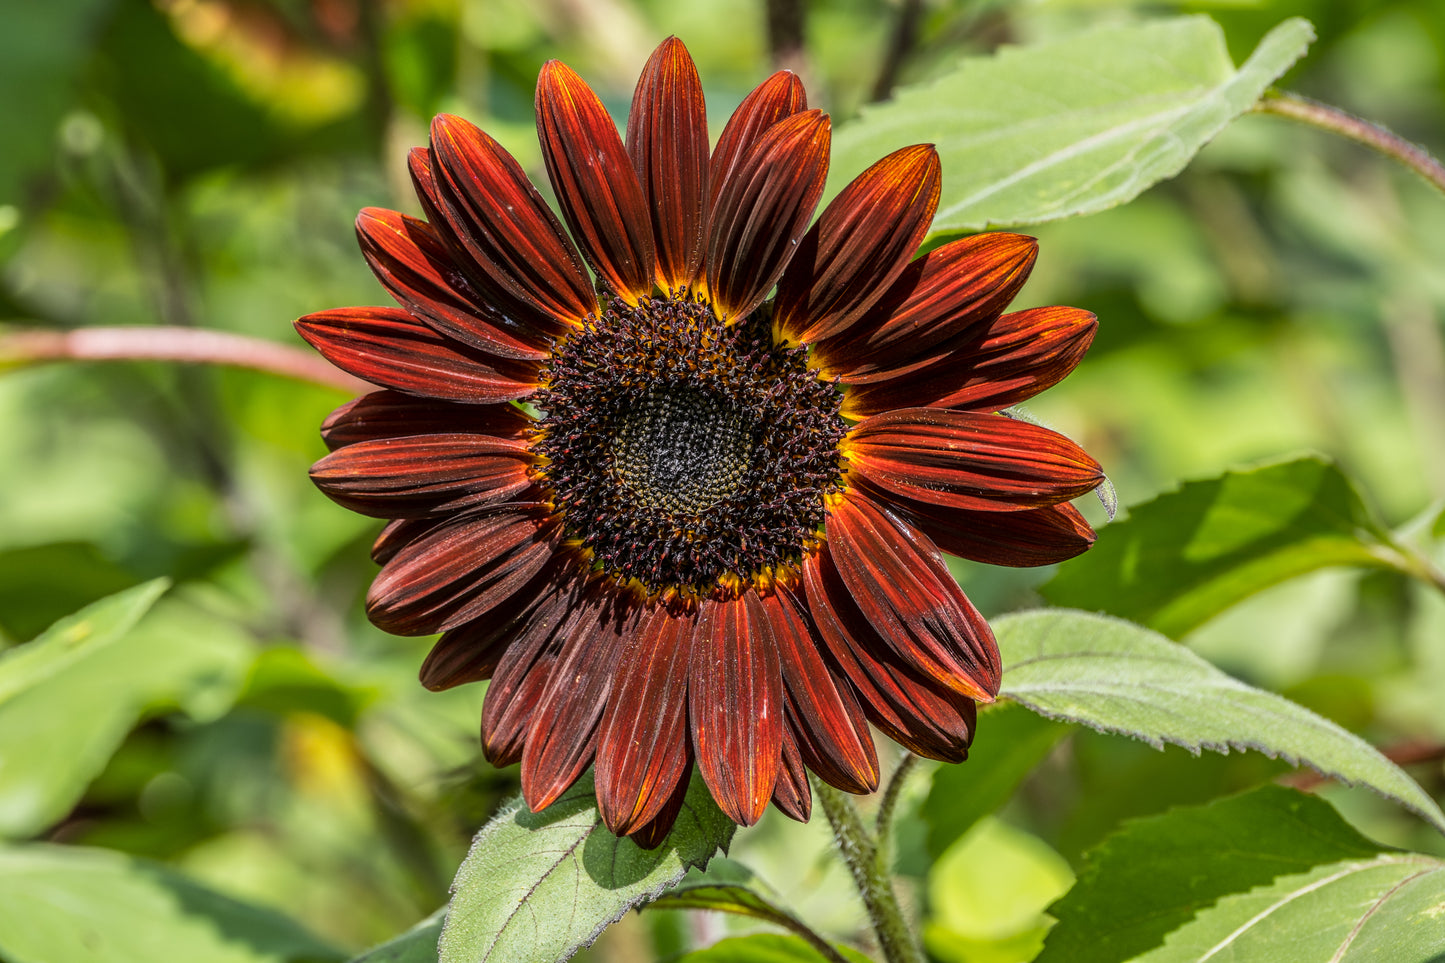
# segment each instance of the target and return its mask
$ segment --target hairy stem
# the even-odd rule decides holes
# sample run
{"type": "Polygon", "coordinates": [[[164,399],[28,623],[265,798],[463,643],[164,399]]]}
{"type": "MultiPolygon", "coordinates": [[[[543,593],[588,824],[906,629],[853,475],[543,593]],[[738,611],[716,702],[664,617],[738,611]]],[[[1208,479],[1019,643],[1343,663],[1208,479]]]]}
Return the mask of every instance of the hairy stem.
{"type": "Polygon", "coordinates": [[[1337,134],[1367,146],[1410,168],[1445,194],[1445,166],[1422,147],[1402,138],[1383,127],[1354,116],[1338,108],[1284,91],[1270,90],[1253,106],[1252,111],[1288,117],[1337,134]]]}
{"type": "Polygon", "coordinates": [[[886,850],[891,839],[891,825],[903,787],[908,777],[919,761],[919,757],[911,752],[905,752],[892,774],[882,796],[875,824],[875,832],[880,848],[886,850]]]}
{"type": "Polygon", "coordinates": [[[213,330],[173,326],[110,327],[84,327],[63,331],[19,328],[0,333],[0,368],[50,361],[71,360],[151,360],[228,365],[262,371],[355,394],[370,390],[370,385],[329,365],[324,359],[292,347],[257,338],[213,330]]]}
{"type": "Polygon", "coordinates": [[[889,963],[924,963],[922,952],[905,919],[890,877],[886,848],[868,832],[850,796],[814,778],[813,788],[832,827],[839,851],[854,880],[870,918],[885,959],[889,963]]]}

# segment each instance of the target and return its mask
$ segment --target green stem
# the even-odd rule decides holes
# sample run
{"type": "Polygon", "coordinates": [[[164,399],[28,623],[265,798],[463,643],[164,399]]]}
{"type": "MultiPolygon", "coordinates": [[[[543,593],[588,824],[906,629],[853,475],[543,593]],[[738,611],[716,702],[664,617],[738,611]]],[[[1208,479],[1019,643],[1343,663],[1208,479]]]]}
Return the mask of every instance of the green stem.
{"type": "Polygon", "coordinates": [[[889,780],[881,800],[875,823],[875,834],[881,847],[887,848],[891,839],[891,825],[902,790],[908,776],[919,761],[919,757],[907,751],[900,760],[889,780]]]}
{"type": "Polygon", "coordinates": [[[922,952],[905,919],[891,880],[886,849],[869,832],[848,795],[814,778],[813,787],[833,830],[842,859],[853,877],[873,926],[885,959],[889,963],[924,963],[922,952]]]}
{"type": "Polygon", "coordinates": [[[1287,117],[1348,138],[1371,148],[1410,168],[1445,194],[1445,166],[1422,147],[1404,139],[1381,126],[1354,116],[1336,107],[1283,91],[1270,90],[1252,107],[1253,111],[1287,117]]]}
{"type": "Polygon", "coordinates": [[[19,328],[0,332],[0,368],[61,360],[154,360],[227,365],[257,370],[355,394],[371,390],[370,385],[335,368],[319,356],[271,341],[207,329],[159,325],[131,327],[82,327],[63,331],[19,328]]]}

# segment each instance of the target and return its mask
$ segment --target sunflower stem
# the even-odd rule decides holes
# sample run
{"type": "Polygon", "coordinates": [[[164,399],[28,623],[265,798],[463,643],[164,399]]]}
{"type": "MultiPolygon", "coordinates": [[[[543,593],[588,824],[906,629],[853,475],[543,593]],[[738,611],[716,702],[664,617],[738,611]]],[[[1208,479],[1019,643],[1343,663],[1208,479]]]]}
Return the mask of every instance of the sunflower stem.
{"type": "Polygon", "coordinates": [[[1269,90],[1252,107],[1252,111],[1287,117],[1339,135],[1369,147],[1393,159],[1414,171],[1445,194],[1445,166],[1422,147],[1404,139],[1381,126],[1354,116],[1336,107],[1285,91],[1269,90]]]}
{"type": "Polygon", "coordinates": [[[21,328],[0,332],[0,369],[59,360],[151,360],[228,365],[266,372],[353,394],[369,391],[372,386],[337,369],[318,356],[276,342],[225,332],[196,328],[160,325],[129,327],[83,327],[63,331],[21,328]]]}
{"type": "Polygon", "coordinates": [[[813,788],[832,827],[841,857],[853,877],[876,934],[885,959],[889,963],[923,963],[924,956],[905,918],[891,881],[889,850],[886,842],[869,833],[850,796],[814,778],[813,788]]]}
{"type": "Polygon", "coordinates": [[[919,757],[911,752],[905,752],[892,774],[882,796],[875,822],[875,833],[881,848],[886,848],[890,845],[893,820],[902,789],[908,777],[919,761],[919,757]]]}

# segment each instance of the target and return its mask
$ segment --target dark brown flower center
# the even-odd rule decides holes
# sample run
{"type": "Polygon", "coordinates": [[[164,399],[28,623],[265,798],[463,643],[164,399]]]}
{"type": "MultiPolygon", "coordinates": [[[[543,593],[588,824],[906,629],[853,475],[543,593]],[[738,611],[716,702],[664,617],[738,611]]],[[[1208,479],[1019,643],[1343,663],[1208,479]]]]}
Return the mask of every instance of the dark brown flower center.
{"type": "Polygon", "coordinates": [[[590,552],[594,565],[618,580],[636,579],[650,592],[704,593],[734,588],[797,563],[812,546],[825,516],[825,496],[842,489],[838,447],[847,426],[838,413],[842,395],[807,368],[805,350],[773,345],[765,311],[734,325],[723,325],[705,303],[657,297],[633,307],[614,300],[600,318],[558,345],[544,374],[545,388],[532,400],[543,413],[533,448],[546,459],[537,476],[551,493],[570,537],[590,552]]]}

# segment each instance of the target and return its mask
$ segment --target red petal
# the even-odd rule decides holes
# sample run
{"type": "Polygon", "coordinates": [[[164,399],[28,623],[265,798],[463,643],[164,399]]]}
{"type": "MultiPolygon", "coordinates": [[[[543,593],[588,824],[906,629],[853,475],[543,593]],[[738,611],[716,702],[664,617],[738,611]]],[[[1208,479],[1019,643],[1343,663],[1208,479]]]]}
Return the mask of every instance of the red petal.
{"type": "Polygon", "coordinates": [[[667,839],[685,803],[691,778],[692,767],[689,763],[671,794],[656,817],[651,822],[630,834],[629,838],[641,848],[647,850],[655,849],[667,839]]]}
{"type": "Polygon", "coordinates": [[[491,678],[505,652],[527,625],[532,613],[547,595],[553,585],[535,579],[526,589],[516,592],[483,619],[473,621],[443,634],[435,644],[424,661],[419,673],[420,682],[431,691],[440,691],[467,683],[491,678]]]}
{"type": "Polygon", "coordinates": [[[469,403],[491,403],[529,396],[537,387],[537,366],[533,363],[490,356],[440,335],[402,309],[360,307],[335,309],[309,315],[294,322],[299,333],[334,365],[371,383],[424,397],[469,403]]]}
{"type": "Polygon", "coordinates": [[[947,508],[875,490],[875,495],[900,510],[943,551],[953,555],[989,564],[1022,567],[1055,564],[1077,556],[1087,550],[1095,540],[1095,533],[1081,514],[1067,503],[1016,511],[971,511],[947,508]]]}
{"type": "Polygon", "coordinates": [[[738,168],[765,131],[784,119],[807,109],[806,94],[801,80],[790,71],[778,71],[751,92],[733,113],[720,136],[712,153],[709,168],[709,195],[708,210],[712,210],[722,187],[733,178],[738,168]]]}
{"type": "Polygon", "coordinates": [[[398,635],[422,635],[451,629],[484,615],[518,591],[554,559],[559,534],[556,520],[540,505],[500,505],[464,515],[433,530],[401,548],[383,568],[371,586],[367,600],[368,615],[377,626],[398,635]]]}
{"type": "Polygon", "coordinates": [[[989,702],[997,695],[1002,663],[991,629],[957,585],[931,541],[854,490],[832,510],[825,525],[830,548],[829,561],[836,566],[841,585],[885,643],[903,662],[940,685],[974,699],[989,702]]]}
{"type": "Polygon", "coordinates": [[[548,684],[562,645],[581,621],[595,620],[604,600],[593,585],[577,575],[553,585],[527,617],[518,635],[502,654],[487,689],[481,720],[481,741],[484,756],[495,766],[503,767],[521,760],[533,715],[548,684]]]}
{"type": "Polygon", "coordinates": [[[449,519],[422,518],[420,519],[401,519],[389,522],[382,530],[373,544],[371,556],[376,563],[382,565],[390,561],[401,548],[444,523],[449,519]]]}
{"type": "Polygon", "coordinates": [[[997,232],[972,236],[949,243],[912,262],[864,317],[840,337],[827,339],[815,346],[815,354],[828,374],[854,384],[894,375],[914,364],[926,363],[938,356],[937,346],[996,318],[1008,305],[1028,277],[1037,255],[1037,240],[1023,235],[997,232]]]}
{"type": "Polygon", "coordinates": [[[436,189],[450,233],[471,257],[471,275],[483,296],[507,316],[522,316],[523,310],[538,311],[564,325],[574,325],[597,312],[597,303],[588,276],[570,239],[516,161],[493,139],[462,118],[443,114],[432,120],[431,143],[435,158],[436,189]]]}
{"type": "Polygon", "coordinates": [[[893,152],[862,173],[832,201],[806,235],[778,285],[773,324],[794,343],[810,343],[821,338],[835,336],[854,325],[907,266],[927,232],[938,203],[941,180],[941,166],[933,145],[918,145],[893,152]]]}
{"type": "Polygon", "coordinates": [[[804,576],[810,610],[840,675],[848,679],[870,720],[893,740],[921,756],[952,762],[963,762],[972,739],[976,710],[975,701],[940,686],[904,665],[897,655],[891,652],[851,599],[829,557],[827,544],[818,553],[804,561],[804,576]]]}
{"type": "Polygon", "coordinates": [[[772,800],[773,804],[787,816],[800,822],[807,822],[811,814],[811,793],[804,764],[797,743],[792,724],[784,726],[780,769],[772,800]]]}
{"type": "Polygon", "coordinates": [[[534,420],[519,408],[509,404],[477,405],[461,405],[430,399],[423,399],[391,391],[376,391],[336,408],[321,425],[321,437],[331,451],[356,443],[423,434],[434,434],[459,431],[516,439],[526,434],[534,420]]]}
{"type": "Polygon", "coordinates": [[[546,808],[571,786],[591,762],[598,744],[598,726],[611,691],[623,642],[637,631],[638,612],[614,598],[608,604],[592,606],[569,630],[547,686],[538,699],[527,734],[521,769],[521,784],[524,797],[534,813],[546,808]]]}
{"type": "Polygon", "coordinates": [[[683,610],[672,611],[659,604],[629,640],[615,665],[618,678],[601,723],[595,770],[598,804],[604,822],[617,836],[632,833],[655,819],[691,767],[691,754],[687,730],[687,685],[695,617],[683,610]]]}
{"type": "Polygon", "coordinates": [[[1048,429],[1001,415],[928,408],[904,408],[872,416],[854,427],[844,442],[849,468],[886,492],[950,508],[984,511],[1042,507],[1071,499],[1095,489],[1105,478],[1098,464],[1070,439],[1048,429]]]}
{"type": "Polygon", "coordinates": [[[709,296],[718,315],[725,319],[743,318],[758,306],[783,273],[811,219],[826,181],[831,122],[821,111],[813,110],[787,117],[767,130],[720,186],[708,222],[709,237],[705,263],[709,296]]]}
{"type": "Polygon", "coordinates": [[[567,223],[602,282],[623,300],[633,304],[652,291],[656,263],[648,205],[616,126],[596,94],[573,70],[555,59],[543,65],[535,95],[538,135],[551,182],[567,223]]]}
{"type": "Polygon", "coordinates": [[[501,315],[474,291],[446,246],[427,223],[393,211],[370,207],[361,210],[356,222],[359,243],[376,276],[398,302],[441,333],[489,353],[504,357],[536,360],[546,358],[545,336],[501,315]]]}
{"type": "Polygon", "coordinates": [[[528,470],[535,460],[525,442],[477,434],[448,433],[419,435],[356,443],[326,456],[311,468],[311,479],[321,491],[341,505],[361,514],[390,519],[450,513],[510,499],[533,486],[528,470]]]}
{"type": "Polygon", "coordinates": [[[640,181],[656,247],[656,282],[663,290],[677,290],[689,284],[701,263],[704,238],[704,209],[709,163],[707,121],[702,87],[695,65],[682,42],[673,36],[660,44],[643,70],[632,102],[627,131],[627,147],[640,181]]]}
{"type": "Polygon", "coordinates": [[[781,671],[768,616],[754,589],[731,601],[708,600],[702,604],[694,638],[689,685],[689,704],[695,755],[700,770],[721,810],[739,824],[752,825],[762,816],[775,787],[780,761],[783,720],[783,701],[781,671]]]}
{"type": "Polygon", "coordinates": [[[861,417],[895,408],[919,405],[992,412],[1026,400],[1060,381],[1080,363],[1097,330],[1097,321],[1093,313],[1069,307],[1047,307],[1006,314],[965,341],[951,342],[940,350],[940,357],[928,365],[905,370],[906,377],[894,377],[848,388],[843,411],[849,417],[861,417]]]}
{"type": "Polygon", "coordinates": [[[804,761],[828,783],[853,793],[869,793],[878,787],[879,770],[877,756],[863,712],[846,684],[837,683],[820,654],[821,642],[801,612],[799,602],[784,588],[762,600],[777,646],[789,709],[804,761]]]}

